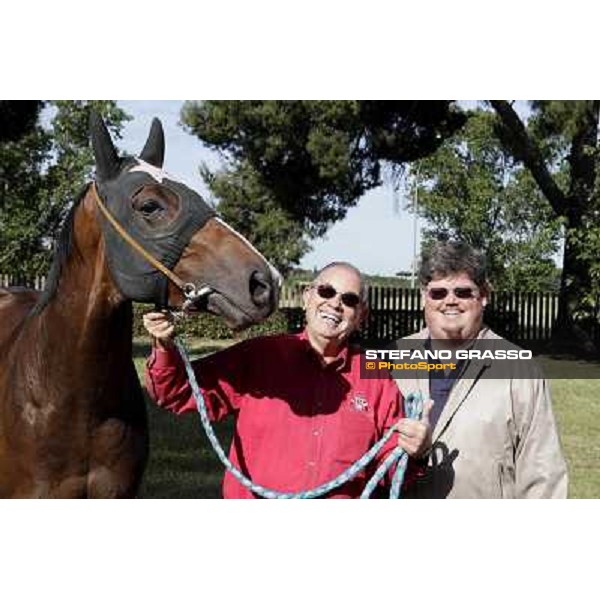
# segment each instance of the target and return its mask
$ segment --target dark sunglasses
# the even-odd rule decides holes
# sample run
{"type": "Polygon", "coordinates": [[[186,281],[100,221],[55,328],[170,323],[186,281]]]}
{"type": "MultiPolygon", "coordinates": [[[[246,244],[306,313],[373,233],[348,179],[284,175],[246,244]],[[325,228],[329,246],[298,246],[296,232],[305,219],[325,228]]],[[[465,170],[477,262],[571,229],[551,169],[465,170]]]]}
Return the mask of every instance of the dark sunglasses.
{"type": "Polygon", "coordinates": [[[470,287],[458,287],[451,289],[440,287],[427,288],[427,295],[433,300],[442,300],[447,297],[447,296],[451,290],[455,297],[459,299],[471,299],[477,297],[476,290],[470,287]]]}
{"type": "MultiPolygon", "coordinates": [[[[338,291],[330,284],[320,284],[316,286],[313,286],[319,296],[324,299],[330,299],[338,295],[338,291]]],[[[360,298],[359,295],[353,292],[345,292],[340,294],[341,301],[347,308],[356,308],[360,302],[360,298]]]]}

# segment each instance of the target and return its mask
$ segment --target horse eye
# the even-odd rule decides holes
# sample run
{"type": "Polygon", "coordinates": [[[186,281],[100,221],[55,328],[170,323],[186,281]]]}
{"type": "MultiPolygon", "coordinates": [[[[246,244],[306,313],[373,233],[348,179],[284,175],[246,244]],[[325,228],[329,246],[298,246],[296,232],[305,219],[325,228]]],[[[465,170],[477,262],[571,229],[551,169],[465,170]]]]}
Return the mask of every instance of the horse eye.
{"type": "Polygon", "coordinates": [[[149,199],[144,201],[141,205],[139,209],[143,216],[148,217],[152,216],[158,213],[163,211],[162,205],[157,201],[153,199],[149,199]]]}

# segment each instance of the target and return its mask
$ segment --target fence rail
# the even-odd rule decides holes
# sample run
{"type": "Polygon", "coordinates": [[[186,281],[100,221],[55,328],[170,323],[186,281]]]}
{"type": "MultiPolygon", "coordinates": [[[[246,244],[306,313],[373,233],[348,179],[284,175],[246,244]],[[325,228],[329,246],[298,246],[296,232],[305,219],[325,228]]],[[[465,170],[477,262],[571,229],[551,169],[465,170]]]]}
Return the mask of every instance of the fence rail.
{"type": "MultiPolygon", "coordinates": [[[[485,320],[496,332],[515,342],[523,344],[537,341],[542,342],[550,340],[557,320],[559,295],[554,293],[498,291],[492,293],[485,314],[485,320]]],[[[424,326],[420,290],[394,287],[370,286],[368,292],[369,314],[362,330],[362,339],[389,342],[417,331],[424,326]]],[[[302,294],[307,284],[302,283],[283,285],[280,298],[280,308],[287,314],[290,331],[301,330],[304,323],[302,294]]],[[[46,277],[42,276],[27,279],[0,274],[0,287],[24,286],[39,290],[43,289],[46,277]]],[[[600,342],[600,327],[597,323],[593,325],[592,337],[600,342]]],[[[595,309],[597,315],[600,315],[600,299],[595,309]]]]}
{"type": "MultiPolygon", "coordinates": [[[[558,315],[559,294],[547,292],[522,292],[500,291],[491,293],[489,302],[485,310],[485,322],[499,334],[514,342],[523,344],[547,341],[551,339],[558,315]]],[[[421,294],[419,290],[402,288],[370,286],[368,295],[369,303],[369,316],[362,330],[363,340],[389,342],[420,330],[424,325],[421,294]]],[[[302,328],[302,293],[305,284],[297,284],[283,287],[280,306],[292,315],[289,319],[293,331],[302,328]]],[[[596,323],[591,333],[593,338],[600,341],[600,326],[596,323]]],[[[600,299],[595,308],[596,315],[600,314],[600,299]]]]}
{"type": "Polygon", "coordinates": [[[29,277],[12,275],[0,274],[0,287],[26,287],[38,290],[44,289],[46,280],[46,276],[41,276],[29,277]]]}

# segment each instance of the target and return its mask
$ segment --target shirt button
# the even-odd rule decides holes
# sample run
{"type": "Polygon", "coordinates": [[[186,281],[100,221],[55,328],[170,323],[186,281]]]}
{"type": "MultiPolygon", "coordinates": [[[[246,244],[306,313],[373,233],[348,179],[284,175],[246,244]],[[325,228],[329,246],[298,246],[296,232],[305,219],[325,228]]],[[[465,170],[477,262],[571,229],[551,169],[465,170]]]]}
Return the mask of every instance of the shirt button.
{"type": "Polygon", "coordinates": [[[315,467],[316,465],[317,464],[313,461],[310,461],[307,463],[309,467],[315,467]]]}
{"type": "Polygon", "coordinates": [[[314,436],[318,436],[320,433],[320,431],[318,430],[313,430],[313,434],[314,436]]]}

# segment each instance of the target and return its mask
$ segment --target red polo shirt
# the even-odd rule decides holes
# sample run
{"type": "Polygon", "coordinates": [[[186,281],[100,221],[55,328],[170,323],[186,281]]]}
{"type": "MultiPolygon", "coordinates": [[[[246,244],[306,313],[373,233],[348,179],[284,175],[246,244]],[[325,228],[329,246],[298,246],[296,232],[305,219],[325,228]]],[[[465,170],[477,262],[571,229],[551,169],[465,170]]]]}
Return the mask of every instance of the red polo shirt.
{"type": "MultiPolygon", "coordinates": [[[[344,348],[333,362],[324,367],[304,334],[278,335],[251,339],[197,361],[193,364],[211,419],[218,420],[233,413],[237,418],[229,460],[256,483],[279,491],[296,492],[315,487],[337,476],[367,451],[403,414],[398,387],[384,372],[381,379],[360,379],[360,352],[354,348],[344,348]]],[[[166,351],[155,349],[148,361],[145,378],[147,388],[159,405],[177,414],[197,410],[181,359],[175,349],[166,351]]],[[[376,468],[376,464],[331,493],[329,497],[358,498],[369,477],[376,468]]],[[[252,494],[227,471],[222,485],[225,498],[253,498],[252,494]]],[[[380,462],[397,442],[393,435],[376,463],[380,462]]]]}

